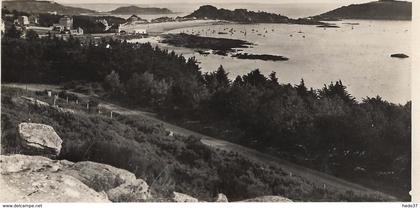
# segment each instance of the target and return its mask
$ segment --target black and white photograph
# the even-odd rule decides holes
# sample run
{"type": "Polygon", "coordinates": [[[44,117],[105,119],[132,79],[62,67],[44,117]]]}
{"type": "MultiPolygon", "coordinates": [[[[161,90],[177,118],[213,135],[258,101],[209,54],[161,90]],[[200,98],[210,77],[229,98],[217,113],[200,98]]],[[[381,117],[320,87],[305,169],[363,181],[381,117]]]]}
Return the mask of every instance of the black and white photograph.
{"type": "Polygon", "coordinates": [[[413,149],[413,107],[415,103],[412,72],[417,67],[412,63],[416,52],[413,7],[416,2],[401,0],[56,0],[1,0],[1,113],[0,202],[3,207],[22,208],[21,203],[42,207],[43,203],[82,203],[147,204],[186,203],[215,204],[242,203],[252,205],[274,202],[273,206],[305,202],[398,202],[397,207],[415,208],[417,204],[400,204],[413,202],[413,149]]]}

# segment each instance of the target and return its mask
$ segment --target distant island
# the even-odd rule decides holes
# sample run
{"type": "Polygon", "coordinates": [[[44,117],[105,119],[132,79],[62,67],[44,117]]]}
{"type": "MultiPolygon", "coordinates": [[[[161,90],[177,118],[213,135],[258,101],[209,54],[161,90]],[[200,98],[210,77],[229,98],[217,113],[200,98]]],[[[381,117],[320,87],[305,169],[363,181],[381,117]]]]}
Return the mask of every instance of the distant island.
{"type": "Polygon", "coordinates": [[[127,6],[125,7],[120,7],[114,10],[110,11],[110,13],[115,14],[123,14],[127,15],[134,14],[172,14],[174,13],[170,10],[166,8],[144,7],[146,8],[134,6],[127,6]]]}
{"type": "Polygon", "coordinates": [[[52,1],[46,1],[26,0],[15,0],[11,1],[2,1],[2,8],[12,11],[14,10],[29,13],[33,13],[37,14],[42,13],[54,13],[66,15],[76,15],[92,13],[96,13],[96,11],[88,9],[81,8],[75,7],[65,6],[52,1]]]}
{"type": "Polygon", "coordinates": [[[213,6],[209,5],[205,5],[200,7],[199,9],[188,15],[184,17],[186,18],[209,19],[223,20],[242,23],[284,23],[297,24],[320,25],[326,25],[326,23],[321,22],[307,18],[303,19],[292,19],[282,15],[278,14],[263,12],[259,12],[249,11],[245,9],[241,9],[229,10],[223,8],[219,9],[213,6]]]}
{"type": "Polygon", "coordinates": [[[317,16],[312,17],[313,19],[321,21],[326,20],[356,19],[361,19],[384,20],[412,20],[412,3],[404,1],[383,0],[373,2],[361,4],[353,4],[348,6],[344,6],[340,8],[327,12],[317,16]]]}
{"type": "Polygon", "coordinates": [[[232,55],[232,57],[235,57],[239,59],[246,59],[255,60],[272,61],[285,61],[290,60],[286,57],[277,55],[261,54],[253,54],[243,53],[240,53],[232,55]]]}
{"type": "Polygon", "coordinates": [[[393,54],[389,57],[396,58],[409,58],[409,56],[405,54],[401,53],[396,53],[398,54],[393,54]]]}

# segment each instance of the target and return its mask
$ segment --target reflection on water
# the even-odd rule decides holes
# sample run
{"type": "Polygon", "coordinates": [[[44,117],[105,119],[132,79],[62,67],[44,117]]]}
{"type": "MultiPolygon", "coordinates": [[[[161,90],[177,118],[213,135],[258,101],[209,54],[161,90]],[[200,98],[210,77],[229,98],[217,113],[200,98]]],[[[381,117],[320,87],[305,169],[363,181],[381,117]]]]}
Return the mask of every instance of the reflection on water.
{"type": "Polygon", "coordinates": [[[158,44],[164,47],[174,50],[188,57],[195,56],[201,64],[202,72],[215,71],[221,64],[229,72],[230,78],[245,74],[254,69],[258,68],[266,74],[276,71],[280,82],[298,84],[302,77],[308,86],[318,88],[333,81],[341,79],[348,88],[351,94],[359,100],[367,96],[374,96],[379,95],[387,100],[397,103],[404,103],[410,99],[410,80],[411,58],[405,59],[389,58],[392,53],[403,53],[410,55],[411,22],[405,21],[367,21],[355,20],[351,21],[336,22],[340,28],[318,28],[314,26],[277,24],[241,25],[224,25],[187,28],[171,31],[169,33],[177,33],[181,32],[198,34],[202,36],[230,38],[246,40],[256,44],[251,48],[245,49],[243,52],[261,54],[275,54],[287,57],[291,60],[284,62],[278,62],[254,60],[242,60],[216,55],[201,56],[192,49],[170,47],[166,45],[158,44]],[[227,34],[219,34],[219,32],[227,32],[227,34]],[[355,22],[359,25],[349,24],[355,22]]]}

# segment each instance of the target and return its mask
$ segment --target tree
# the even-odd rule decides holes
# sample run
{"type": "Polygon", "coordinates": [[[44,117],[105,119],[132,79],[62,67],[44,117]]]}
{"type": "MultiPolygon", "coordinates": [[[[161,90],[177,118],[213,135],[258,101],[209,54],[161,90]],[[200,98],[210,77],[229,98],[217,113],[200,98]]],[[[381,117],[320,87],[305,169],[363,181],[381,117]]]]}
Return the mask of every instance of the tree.
{"type": "Polygon", "coordinates": [[[119,74],[113,70],[110,74],[105,77],[104,83],[104,87],[112,91],[112,94],[115,95],[120,91],[121,85],[120,81],[119,74]]]}
{"type": "Polygon", "coordinates": [[[323,89],[319,91],[319,96],[322,98],[332,98],[337,97],[343,100],[345,103],[350,104],[356,104],[356,102],[355,98],[350,95],[347,91],[346,89],[347,87],[342,84],[341,79],[334,84],[331,81],[331,84],[327,87],[325,84],[323,89]]]}
{"type": "Polygon", "coordinates": [[[276,85],[280,84],[278,82],[278,78],[276,76],[276,72],[272,71],[274,72],[271,72],[269,76],[269,80],[274,84],[278,84],[276,85]]]}
{"type": "Polygon", "coordinates": [[[230,84],[230,80],[228,78],[228,74],[224,69],[222,65],[220,65],[220,66],[216,72],[206,73],[203,77],[208,90],[212,93],[216,92],[222,89],[228,88],[230,84]]]}
{"type": "Polygon", "coordinates": [[[296,89],[299,96],[303,97],[306,96],[308,91],[303,79],[301,79],[301,81],[299,85],[296,85],[296,89]]]}
{"type": "Polygon", "coordinates": [[[39,37],[36,31],[32,30],[28,30],[26,33],[26,38],[29,40],[35,40],[39,38],[39,37]]]}
{"type": "Polygon", "coordinates": [[[5,36],[5,37],[14,38],[18,39],[19,38],[22,36],[22,32],[21,31],[17,29],[15,25],[11,25],[13,26],[11,27],[7,30],[6,29],[5,36]]]}
{"type": "Polygon", "coordinates": [[[258,70],[260,69],[256,69],[247,74],[243,76],[243,79],[244,83],[249,85],[256,86],[263,86],[266,84],[267,78],[258,70]]]}

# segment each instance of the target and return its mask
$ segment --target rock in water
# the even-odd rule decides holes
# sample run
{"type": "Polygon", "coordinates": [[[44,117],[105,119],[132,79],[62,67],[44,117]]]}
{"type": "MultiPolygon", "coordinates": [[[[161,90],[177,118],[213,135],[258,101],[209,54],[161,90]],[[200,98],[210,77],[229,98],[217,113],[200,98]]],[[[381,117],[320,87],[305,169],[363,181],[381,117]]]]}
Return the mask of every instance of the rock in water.
{"type": "Polygon", "coordinates": [[[30,155],[40,155],[48,157],[55,157],[59,155],[61,150],[62,145],[62,141],[53,128],[53,127],[46,125],[42,124],[30,123],[20,123],[18,129],[19,127],[19,133],[21,141],[20,141],[22,148],[23,153],[30,155]]]}
{"type": "Polygon", "coordinates": [[[293,201],[287,198],[286,198],[279,196],[261,196],[263,197],[258,197],[250,199],[248,199],[241,202],[293,202],[293,201]]]}
{"type": "Polygon", "coordinates": [[[228,202],[227,196],[221,193],[219,193],[215,200],[215,202],[228,202]]]}
{"type": "Polygon", "coordinates": [[[174,194],[173,201],[176,202],[181,202],[179,203],[188,202],[198,202],[198,199],[195,198],[188,195],[176,192],[174,192],[174,194]]]}
{"type": "Polygon", "coordinates": [[[409,58],[409,56],[405,54],[400,53],[398,54],[392,54],[391,57],[396,58],[409,58]]]}
{"type": "Polygon", "coordinates": [[[73,163],[66,161],[55,161],[44,157],[36,156],[16,155],[6,156],[2,155],[0,161],[1,170],[0,185],[0,202],[24,203],[61,202],[109,202],[105,193],[99,193],[89,187],[74,177],[66,174],[64,170],[71,167],[73,163]]]}
{"type": "Polygon", "coordinates": [[[141,179],[137,179],[137,180],[130,182],[125,183],[115,188],[108,191],[107,194],[109,199],[114,202],[144,202],[150,199],[149,187],[147,183],[143,180],[141,179]]]}

